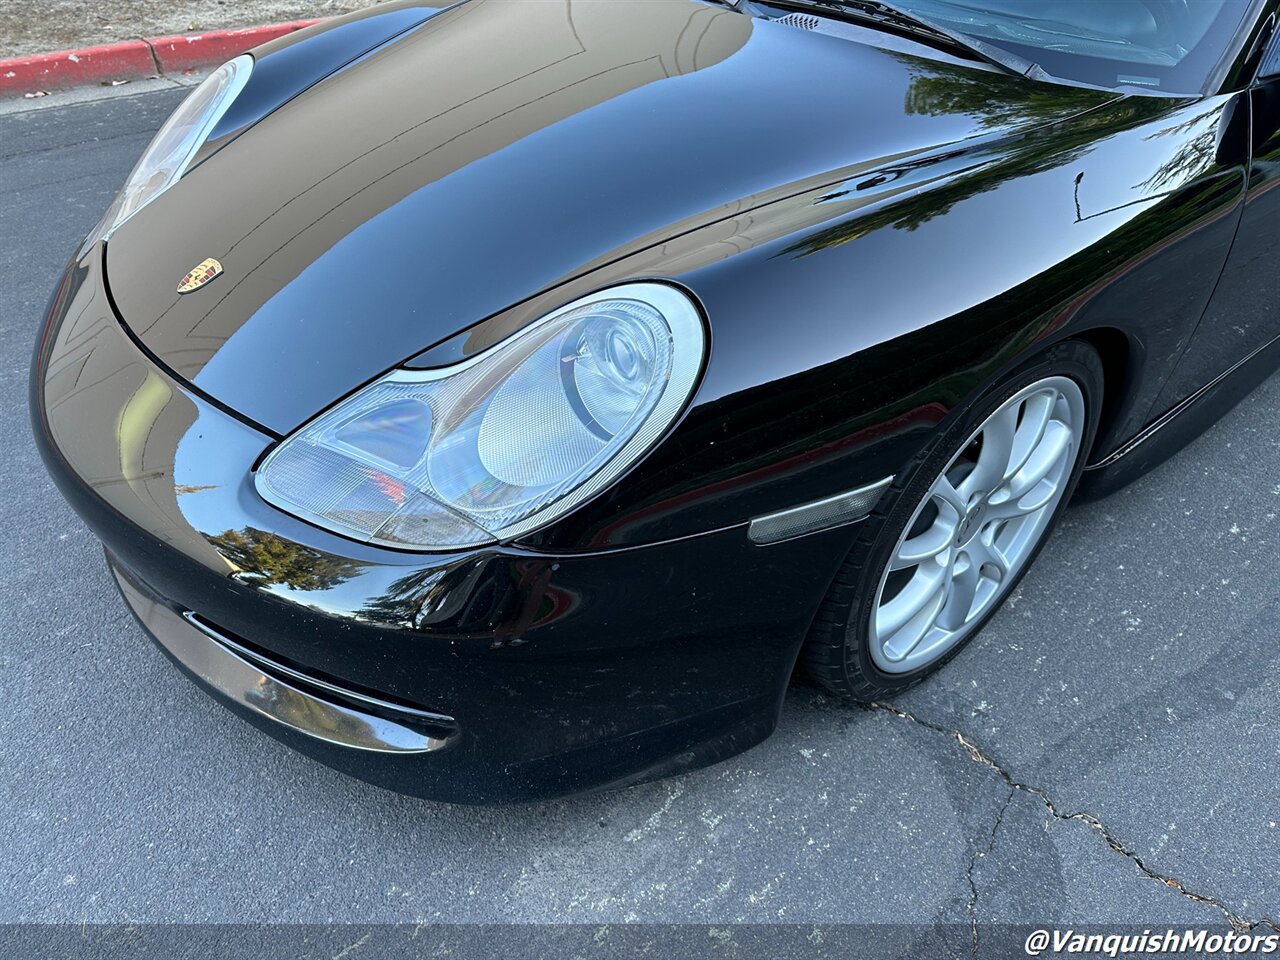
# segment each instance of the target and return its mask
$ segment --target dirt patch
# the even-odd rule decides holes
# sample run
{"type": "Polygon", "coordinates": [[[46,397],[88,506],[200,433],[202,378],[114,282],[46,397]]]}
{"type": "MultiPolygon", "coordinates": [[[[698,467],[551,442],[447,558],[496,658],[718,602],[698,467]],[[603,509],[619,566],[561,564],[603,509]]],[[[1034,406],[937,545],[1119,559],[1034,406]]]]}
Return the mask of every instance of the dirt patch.
{"type": "Polygon", "coordinates": [[[182,34],[333,16],[372,5],[378,0],[318,0],[308,3],[295,0],[0,0],[0,59],[115,42],[131,38],[182,34]]]}

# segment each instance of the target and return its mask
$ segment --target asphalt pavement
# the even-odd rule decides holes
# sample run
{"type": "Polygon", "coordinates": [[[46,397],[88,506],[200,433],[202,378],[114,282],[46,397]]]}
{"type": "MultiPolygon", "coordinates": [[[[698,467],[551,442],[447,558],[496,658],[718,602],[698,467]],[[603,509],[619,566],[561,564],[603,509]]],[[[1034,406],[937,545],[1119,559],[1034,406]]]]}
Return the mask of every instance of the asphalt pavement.
{"type": "Polygon", "coordinates": [[[283,747],[233,716],[180,675],[136,627],[112,588],[98,545],[48,481],[31,440],[27,409],[28,365],[42,310],[66,258],[104,209],[180,90],[0,115],[0,554],[0,923],[137,924],[169,922],[410,923],[705,924],[720,945],[719,924],[919,924],[903,936],[1000,924],[1259,925],[1280,921],[1280,444],[1280,377],[1271,379],[1209,433],[1151,476],[1099,503],[1072,507],[1033,571],[988,628],[942,673],[885,709],[848,707],[796,683],[776,734],[765,744],[711,769],[618,792],[533,806],[462,808],[402,797],[344,777],[283,747]]]}

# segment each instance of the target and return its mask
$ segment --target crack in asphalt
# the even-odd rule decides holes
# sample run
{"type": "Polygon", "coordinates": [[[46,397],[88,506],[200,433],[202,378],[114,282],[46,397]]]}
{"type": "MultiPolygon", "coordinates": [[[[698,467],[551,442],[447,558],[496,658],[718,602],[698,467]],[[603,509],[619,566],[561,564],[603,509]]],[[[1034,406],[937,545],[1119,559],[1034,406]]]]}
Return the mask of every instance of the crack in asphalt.
{"type": "MultiPolygon", "coordinates": [[[[975,742],[959,730],[947,728],[916,716],[907,711],[879,702],[862,705],[866,710],[883,712],[911,722],[955,741],[970,759],[991,769],[1010,789],[1010,799],[1013,791],[1021,791],[1039,799],[1053,818],[1060,821],[1083,823],[1098,833],[1112,851],[1130,860],[1144,876],[1174,890],[1189,900],[1212,907],[1221,912],[1234,930],[1244,933],[1263,926],[1280,934],[1280,923],[1268,915],[1253,921],[1239,914],[1217,897],[1191,890],[1176,878],[1160,873],[1147,865],[1137,852],[1123,844],[1110,828],[1096,816],[1086,811],[1063,812],[1044,789],[1017,780],[995,761],[985,754],[975,742]]],[[[971,858],[967,876],[971,888],[970,913],[975,948],[977,943],[976,920],[977,890],[972,874],[979,852],[971,858]]],[[[986,852],[990,852],[994,845],[995,835],[1008,804],[1007,798],[997,815],[986,852]]]]}
{"type": "Polygon", "coordinates": [[[979,928],[977,910],[979,893],[974,874],[978,859],[991,853],[995,847],[997,834],[1006,811],[1014,795],[1014,788],[1009,788],[996,813],[985,847],[981,850],[976,847],[970,857],[965,876],[970,889],[970,897],[965,909],[970,919],[971,945],[972,951],[976,954],[979,944],[979,928]]]}

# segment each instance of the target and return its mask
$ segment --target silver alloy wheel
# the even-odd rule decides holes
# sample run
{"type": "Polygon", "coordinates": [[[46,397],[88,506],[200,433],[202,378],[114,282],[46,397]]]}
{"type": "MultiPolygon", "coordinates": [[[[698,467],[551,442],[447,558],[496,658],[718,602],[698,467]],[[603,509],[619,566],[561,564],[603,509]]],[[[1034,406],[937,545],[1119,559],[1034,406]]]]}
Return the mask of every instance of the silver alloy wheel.
{"type": "Polygon", "coordinates": [[[1084,395],[1075,380],[1057,375],[1032,383],[1011,397],[983,422],[933,483],[903,532],[881,577],[872,614],[870,649],[875,666],[888,673],[906,673],[932,663],[965,639],[977,621],[1001,599],[1042,538],[1067,485],[1079,454],[1086,423],[1084,395]]]}

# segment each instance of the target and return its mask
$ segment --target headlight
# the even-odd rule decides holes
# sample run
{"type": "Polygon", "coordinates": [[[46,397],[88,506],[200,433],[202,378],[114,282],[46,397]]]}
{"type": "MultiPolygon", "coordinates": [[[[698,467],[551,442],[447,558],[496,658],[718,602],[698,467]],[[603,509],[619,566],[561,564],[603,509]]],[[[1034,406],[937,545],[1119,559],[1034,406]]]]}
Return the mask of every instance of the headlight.
{"type": "Polygon", "coordinates": [[[402,548],[433,550],[478,546],[518,537],[561,516],[600,490],[643,456],[677,417],[693,392],[704,357],[707,338],[697,309],[687,295],[659,283],[635,283],[603,291],[563,307],[482,354],[442,370],[396,370],[328,410],[281,443],[266,459],[256,474],[256,488],[267,501],[288,512],[354,539],[402,548]]]}
{"type": "Polygon", "coordinates": [[[225,64],[203,81],[166,121],[143,155],[104,220],[103,233],[108,234],[140,209],[165,191],[181,177],[208,136],[245,86],[253,69],[254,61],[250,55],[243,55],[225,64]]]}

